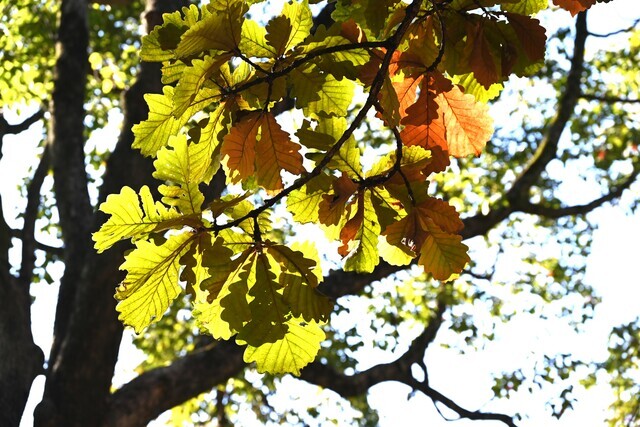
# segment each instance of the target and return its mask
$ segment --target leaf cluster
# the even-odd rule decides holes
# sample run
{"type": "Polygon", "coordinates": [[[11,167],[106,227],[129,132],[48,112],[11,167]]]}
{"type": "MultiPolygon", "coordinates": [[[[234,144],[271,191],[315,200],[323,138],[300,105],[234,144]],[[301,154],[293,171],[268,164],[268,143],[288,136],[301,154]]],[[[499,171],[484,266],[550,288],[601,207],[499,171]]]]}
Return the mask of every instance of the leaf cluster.
{"type": "Polygon", "coordinates": [[[320,326],[327,321],[333,304],[316,289],[323,276],[318,253],[311,242],[293,247],[272,231],[271,212],[276,205],[285,206],[297,224],[319,224],[329,239],[337,242],[344,270],[368,274],[382,260],[394,265],[407,265],[416,260],[434,279],[447,280],[459,274],[470,260],[460,234],[463,224],[453,206],[428,194],[430,178],[446,170],[450,156],[478,155],[494,131],[486,102],[498,93],[502,82],[512,74],[527,75],[544,59],[545,31],[531,15],[545,6],[532,0],[470,1],[338,1],[329,26],[315,26],[308,0],[287,2],[280,13],[263,23],[249,18],[250,7],[259,1],[217,0],[200,8],[194,5],[164,16],[164,23],[142,39],[142,60],[162,62],[164,93],[146,95],[150,110],[147,120],[133,127],[135,148],[156,159],[154,177],[163,182],[158,188],[159,201],[147,186],[137,191],[126,187],[109,197],[99,208],[111,216],[94,235],[95,248],[101,252],[124,238],[136,242],[121,268],[128,273],[116,292],[121,320],[139,332],[163,315],[183,289],[193,295],[193,314],[200,327],[218,339],[231,339],[245,346],[245,362],[256,362],[259,372],[296,373],[314,359],[325,335],[320,326]],[[381,151],[372,166],[363,161],[363,144],[354,135],[366,120],[375,121],[391,135],[387,152],[381,151]],[[300,127],[290,134],[276,118],[287,100],[306,117],[300,127]],[[202,190],[222,168],[228,185],[225,195],[207,201],[202,190]],[[356,92],[365,92],[365,102],[351,115],[356,92]]]}

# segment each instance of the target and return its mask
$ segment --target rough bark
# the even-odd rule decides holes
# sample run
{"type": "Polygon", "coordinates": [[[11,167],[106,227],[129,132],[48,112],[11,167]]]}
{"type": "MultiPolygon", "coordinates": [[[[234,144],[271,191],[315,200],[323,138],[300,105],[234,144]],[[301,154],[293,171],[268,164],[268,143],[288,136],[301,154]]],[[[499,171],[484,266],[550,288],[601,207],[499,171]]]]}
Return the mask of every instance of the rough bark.
{"type": "MultiPolygon", "coordinates": [[[[110,394],[110,387],[122,334],[122,326],[118,320],[113,296],[116,284],[122,278],[118,268],[122,261],[127,245],[122,243],[105,254],[97,255],[92,249],[90,234],[104,218],[98,213],[88,212],[82,219],[82,235],[64,233],[66,253],[74,253],[69,244],[84,248],[82,258],[66,257],[67,269],[62,280],[61,293],[57,309],[60,314],[55,321],[58,326],[43,399],[36,410],[35,419],[37,426],[75,426],[102,425],[106,413],[110,394]],[[68,241],[73,236],[79,241],[68,241]]],[[[160,73],[158,64],[142,64],[136,81],[123,97],[124,124],[117,145],[108,162],[100,199],[126,185],[137,188],[151,180],[152,163],[130,148],[134,138],[130,127],[146,118],[148,111],[143,94],[161,91],[160,73]]],[[[148,29],[160,23],[162,14],[177,9],[184,1],[169,1],[149,0],[143,18],[148,29]]],[[[59,73],[56,85],[67,83],[69,75],[59,73]]],[[[87,3],[80,0],[77,8],[86,7],[87,3]]],[[[79,77],[72,83],[76,85],[85,81],[79,77]]],[[[82,111],[75,111],[76,115],[84,116],[82,111]]],[[[64,19],[59,32],[63,33],[64,19]]],[[[63,19],[66,10],[63,5],[63,19]]],[[[80,164],[76,158],[75,167],[80,164]]],[[[58,198],[58,205],[64,202],[58,198]]]]}
{"type": "MultiPolygon", "coordinates": [[[[6,222],[0,197],[0,426],[12,427],[18,426],[28,397],[31,385],[35,377],[42,372],[43,364],[43,355],[41,350],[34,344],[30,326],[30,299],[28,283],[24,283],[11,274],[8,253],[11,246],[11,239],[14,233],[6,222]]],[[[5,134],[16,134],[26,130],[29,126],[42,118],[41,111],[21,123],[13,125],[8,123],[0,113],[0,159],[2,155],[2,142],[5,134]]]]}
{"type": "Polygon", "coordinates": [[[35,377],[42,372],[43,362],[43,353],[34,343],[30,327],[30,306],[31,302],[28,289],[20,286],[15,278],[9,274],[9,269],[3,265],[0,274],[0,344],[0,399],[0,425],[4,427],[18,426],[28,397],[31,385],[35,377]]]}

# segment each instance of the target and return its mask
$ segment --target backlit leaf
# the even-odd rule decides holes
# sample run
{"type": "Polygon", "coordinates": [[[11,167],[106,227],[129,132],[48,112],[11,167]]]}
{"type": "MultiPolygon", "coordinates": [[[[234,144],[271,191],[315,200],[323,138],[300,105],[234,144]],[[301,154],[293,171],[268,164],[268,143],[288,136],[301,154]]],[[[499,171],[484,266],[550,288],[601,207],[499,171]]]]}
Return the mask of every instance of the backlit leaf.
{"type": "Polygon", "coordinates": [[[461,242],[462,238],[458,235],[445,232],[441,229],[429,218],[424,218],[420,217],[422,228],[428,233],[420,250],[420,257],[418,263],[423,266],[426,272],[432,274],[435,279],[447,281],[452,275],[461,273],[463,269],[470,259],[467,253],[468,247],[461,242]]]}
{"type": "Polygon", "coordinates": [[[144,237],[154,231],[161,231],[170,228],[180,228],[184,225],[195,225],[194,220],[184,217],[174,209],[168,209],[159,202],[154,202],[149,187],[143,186],[140,191],[140,197],[131,187],[122,187],[120,194],[112,194],[98,207],[101,211],[111,216],[93,235],[94,247],[98,252],[102,252],[120,240],[132,238],[136,239],[144,237]]]}
{"type": "Polygon", "coordinates": [[[134,125],[132,129],[135,137],[132,147],[140,150],[143,155],[148,156],[155,156],[159,149],[167,144],[170,136],[176,135],[181,128],[189,121],[194,112],[192,108],[187,108],[183,114],[178,117],[173,116],[173,102],[174,88],[166,85],[163,89],[163,95],[157,94],[145,94],[144,97],[149,107],[148,119],[138,124],[134,125]]]}
{"type": "Polygon", "coordinates": [[[160,246],[148,241],[136,241],[136,248],[125,257],[125,261],[120,268],[129,271],[117,290],[116,298],[120,301],[116,307],[120,314],[119,319],[125,324],[133,327],[138,334],[150,324],[160,319],[181,290],[178,284],[178,276],[180,267],[179,260],[189,249],[193,236],[190,232],[171,236],[160,246]]]}
{"type": "Polygon", "coordinates": [[[291,141],[289,134],[281,129],[280,125],[276,121],[272,113],[267,113],[262,118],[261,124],[260,139],[256,144],[256,154],[260,160],[257,164],[257,175],[258,183],[266,189],[274,191],[283,189],[281,173],[284,170],[296,175],[305,171],[302,165],[302,157],[299,153],[299,145],[291,141]]]}
{"type": "Polygon", "coordinates": [[[160,191],[163,196],[163,202],[168,205],[177,207],[182,214],[199,213],[204,202],[204,197],[199,188],[199,184],[204,181],[210,165],[211,159],[206,150],[201,150],[198,144],[188,144],[186,136],[180,135],[170,139],[169,145],[159,150],[157,160],[153,163],[156,170],[153,175],[156,179],[168,181],[172,184],[160,187],[160,191]]]}

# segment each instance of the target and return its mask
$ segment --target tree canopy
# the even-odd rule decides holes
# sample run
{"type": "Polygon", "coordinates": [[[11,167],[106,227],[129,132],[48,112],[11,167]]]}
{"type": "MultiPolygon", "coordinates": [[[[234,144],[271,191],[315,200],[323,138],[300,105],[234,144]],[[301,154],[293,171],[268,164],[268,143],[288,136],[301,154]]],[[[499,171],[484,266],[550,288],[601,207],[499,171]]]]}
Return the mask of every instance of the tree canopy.
{"type": "MultiPolygon", "coordinates": [[[[4,205],[0,216],[0,420],[2,425],[18,425],[35,376],[45,374],[44,396],[33,414],[36,426],[144,425],[171,408],[175,425],[216,419],[219,425],[243,421],[243,409],[253,408],[259,422],[312,424],[333,420],[329,405],[356,410],[346,422],[376,425],[366,392],[374,385],[393,380],[430,399],[462,419],[493,420],[512,427],[524,413],[519,408],[506,413],[468,409],[430,384],[425,351],[437,343],[468,353],[492,341],[500,327],[525,311],[541,318],[553,314],[576,329],[593,316],[599,297],[583,279],[593,224],[587,214],[608,203],[624,201],[630,212],[637,208],[632,189],[640,170],[637,145],[639,36],[633,25],[610,34],[597,34],[588,30],[587,11],[597,0],[547,0],[282,1],[216,0],[200,5],[181,1],[86,1],[85,0],[2,2],[1,81],[3,110],[22,114],[36,112],[15,125],[0,115],[0,136],[17,135],[42,122],[40,148],[31,176],[23,183],[17,223],[4,205]],[[39,282],[59,286],[51,349],[34,344],[30,296],[39,282]],[[332,390],[346,400],[293,411],[274,408],[273,397],[302,386],[286,382],[293,373],[298,383],[332,390]],[[125,384],[113,384],[124,324],[137,333],[134,342],[146,358],[137,369],[140,375],[125,384]],[[583,204],[563,194],[567,173],[598,183],[598,191],[583,204]],[[365,349],[386,349],[392,358],[365,368],[360,361],[365,349]],[[551,34],[540,22],[553,16],[573,16],[576,22],[551,34]],[[623,41],[609,48],[589,50],[588,40],[612,38],[623,41]],[[106,130],[121,120],[119,137],[105,144],[106,130]],[[142,16],[145,35],[140,38],[138,17],[142,16]]],[[[620,395],[630,396],[636,391],[638,321],[614,328],[608,360],[580,360],[568,353],[543,354],[531,367],[495,375],[495,398],[509,398],[522,389],[560,383],[558,395],[549,408],[558,419],[573,405],[572,390],[579,379],[585,387],[603,372],[620,395]]],[[[638,392],[635,397],[613,401],[609,421],[632,426],[638,416],[638,392]]]]}

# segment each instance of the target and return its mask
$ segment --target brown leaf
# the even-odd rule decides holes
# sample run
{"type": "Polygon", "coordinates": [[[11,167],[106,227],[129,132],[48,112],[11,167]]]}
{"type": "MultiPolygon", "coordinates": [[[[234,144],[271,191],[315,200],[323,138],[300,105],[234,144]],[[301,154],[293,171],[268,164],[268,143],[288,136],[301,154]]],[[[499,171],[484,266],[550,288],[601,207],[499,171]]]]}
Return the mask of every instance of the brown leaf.
{"type": "Polygon", "coordinates": [[[340,238],[342,245],[338,248],[338,252],[343,258],[349,254],[349,242],[353,240],[362,226],[364,219],[364,201],[363,194],[360,194],[358,198],[358,202],[357,210],[354,216],[347,221],[340,233],[340,238]]]}
{"type": "Polygon", "coordinates": [[[506,12],[505,14],[509,21],[520,42],[525,53],[530,60],[534,62],[542,61],[545,56],[545,49],[546,37],[545,30],[540,24],[539,20],[515,13],[506,12]]]}
{"type": "Polygon", "coordinates": [[[322,196],[323,198],[319,205],[318,216],[320,223],[327,225],[337,225],[344,214],[347,207],[346,204],[352,196],[356,193],[358,187],[345,173],[339,178],[332,182],[333,190],[333,194],[326,194],[322,196]]]}
{"type": "Polygon", "coordinates": [[[499,76],[494,57],[489,44],[484,34],[484,21],[479,21],[473,26],[470,25],[467,31],[467,43],[471,45],[471,51],[469,55],[469,63],[477,81],[487,89],[493,84],[501,81],[501,76],[499,76]]]}

